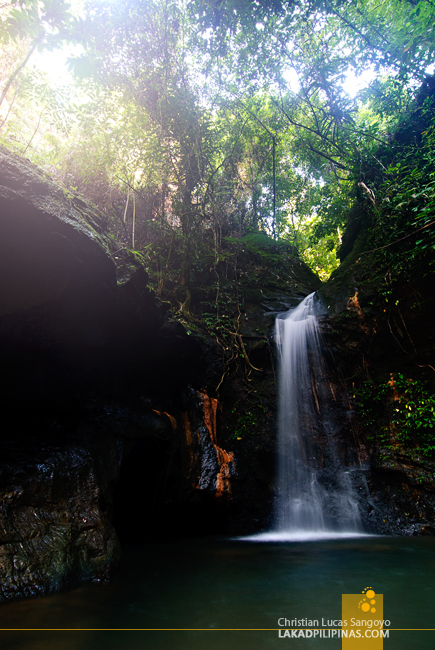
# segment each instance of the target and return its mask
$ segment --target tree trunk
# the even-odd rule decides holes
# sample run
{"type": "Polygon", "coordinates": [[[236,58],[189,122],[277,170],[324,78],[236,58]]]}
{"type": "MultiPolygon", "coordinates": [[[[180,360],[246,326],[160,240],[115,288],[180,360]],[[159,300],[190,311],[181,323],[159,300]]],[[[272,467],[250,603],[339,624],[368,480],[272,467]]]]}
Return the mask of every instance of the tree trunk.
{"type": "Polygon", "coordinates": [[[135,193],[133,188],[133,208],[132,227],[132,249],[136,248],[135,247],[135,228],[136,214],[136,210],[135,193]]]}
{"type": "Polygon", "coordinates": [[[39,41],[40,40],[36,40],[29,49],[24,59],[15,69],[10,75],[6,82],[5,86],[1,94],[0,99],[0,105],[1,105],[8,91],[14,80],[25,66],[38,45],[39,41]]]}

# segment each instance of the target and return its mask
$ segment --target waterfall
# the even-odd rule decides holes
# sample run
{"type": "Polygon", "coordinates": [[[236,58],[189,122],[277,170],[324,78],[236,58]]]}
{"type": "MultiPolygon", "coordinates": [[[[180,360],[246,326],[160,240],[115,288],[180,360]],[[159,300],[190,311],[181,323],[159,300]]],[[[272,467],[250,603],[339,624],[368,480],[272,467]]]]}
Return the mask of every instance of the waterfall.
{"type": "Polygon", "coordinates": [[[317,316],[318,310],[314,293],[305,298],[299,305],[276,318],[275,333],[279,364],[278,427],[278,491],[275,510],[275,530],[243,538],[252,541],[300,540],[358,536],[363,535],[358,506],[351,479],[351,470],[343,465],[336,447],[335,434],[339,428],[334,420],[334,404],[323,354],[317,316]]]}
{"type": "Polygon", "coordinates": [[[358,507],[353,493],[349,471],[341,466],[333,441],[328,439],[328,409],[332,397],[327,382],[316,312],[316,302],[314,293],[305,298],[297,307],[276,318],[275,331],[279,362],[278,430],[278,494],[276,506],[277,531],[283,533],[309,533],[318,534],[336,532],[357,532],[361,530],[358,507]]]}
{"type": "Polygon", "coordinates": [[[277,520],[278,530],[324,530],[323,493],[316,476],[316,458],[312,443],[312,428],[316,420],[318,408],[317,380],[320,348],[317,320],[314,314],[314,296],[310,295],[295,308],[276,320],[275,331],[279,363],[278,426],[278,448],[279,454],[278,481],[277,520]]]}

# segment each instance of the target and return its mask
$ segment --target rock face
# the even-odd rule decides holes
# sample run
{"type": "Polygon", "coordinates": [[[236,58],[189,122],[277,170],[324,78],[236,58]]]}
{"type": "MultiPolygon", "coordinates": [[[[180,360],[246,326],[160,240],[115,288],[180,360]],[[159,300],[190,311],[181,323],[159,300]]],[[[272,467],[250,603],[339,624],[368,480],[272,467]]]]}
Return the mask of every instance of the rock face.
{"type": "MultiPolygon", "coordinates": [[[[2,407],[13,427],[3,428],[0,438],[0,515],[1,601],[43,594],[86,580],[106,580],[119,561],[121,541],[139,542],[162,536],[202,534],[259,527],[255,501],[264,485],[253,470],[247,447],[237,445],[222,424],[234,401],[233,396],[222,403],[206,390],[218,384],[224,367],[216,343],[189,332],[177,321],[166,317],[165,309],[148,286],[147,273],[128,256],[123,256],[106,233],[104,219],[89,202],[62,189],[34,165],[0,146],[0,233],[4,251],[0,263],[0,345],[3,373],[8,380],[2,391],[2,407]],[[248,462],[238,466],[237,453],[248,462]]],[[[238,340],[255,362],[265,359],[265,368],[258,376],[270,388],[273,372],[267,337],[275,310],[287,307],[288,277],[280,288],[263,282],[269,293],[245,296],[246,311],[238,340]]],[[[296,291],[307,292],[302,280],[296,291]]],[[[305,267],[308,283],[314,279],[305,267]]],[[[256,440],[257,454],[264,454],[256,440]]]]}
{"type": "Polygon", "coordinates": [[[343,425],[341,429],[342,447],[353,459],[353,467],[359,478],[360,507],[366,527],[373,532],[391,534],[433,534],[435,521],[435,463],[433,457],[418,450],[418,441],[424,430],[416,427],[407,443],[400,439],[400,425],[392,423],[391,413],[395,413],[394,377],[402,376],[408,384],[422,385],[433,394],[435,368],[433,322],[435,307],[432,278],[424,272],[401,283],[385,285],[386,279],[375,253],[366,253],[367,224],[361,231],[356,231],[353,240],[347,241],[343,262],[319,292],[329,315],[324,324],[324,333],[334,360],[336,388],[343,425]],[[368,386],[371,392],[365,399],[363,392],[368,386]]]}
{"type": "Polygon", "coordinates": [[[120,451],[114,439],[102,441],[87,441],[86,447],[73,438],[56,445],[52,441],[39,438],[23,445],[13,441],[3,445],[0,467],[1,486],[0,491],[0,600],[46,594],[85,579],[96,581],[106,580],[120,558],[120,545],[114,529],[109,521],[113,487],[117,478],[120,462],[120,451]]]}
{"type": "Polygon", "coordinates": [[[292,246],[282,245],[271,246],[266,243],[251,251],[246,251],[239,261],[240,271],[238,294],[241,306],[237,317],[237,332],[232,335],[232,355],[237,358],[227,365],[225,375],[219,390],[219,398],[222,411],[219,420],[219,437],[225,449],[234,452],[237,466],[237,477],[232,482],[232,494],[225,507],[225,529],[232,534],[243,534],[252,533],[271,526],[273,522],[273,504],[275,492],[277,457],[276,408],[277,398],[277,376],[274,327],[277,314],[293,308],[306,296],[319,288],[321,281],[299,258],[292,246]]]}
{"type": "Polygon", "coordinates": [[[115,495],[115,509],[114,524],[124,542],[132,542],[176,536],[189,536],[220,532],[226,530],[226,513],[238,475],[237,463],[233,452],[228,452],[217,443],[218,401],[203,391],[187,388],[180,394],[167,398],[162,411],[155,410],[145,417],[161,423],[158,435],[152,433],[150,422],[137,432],[134,440],[129,426],[129,448],[122,466],[119,480],[115,495]]]}
{"type": "Polygon", "coordinates": [[[248,256],[234,278],[221,276],[230,288],[238,282],[236,360],[228,373],[217,342],[186,331],[180,323],[167,317],[164,308],[149,287],[147,273],[119,249],[106,232],[104,219],[88,201],[61,188],[31,163],[0,146],[0,230],[3,252],[0,261],[0,346],[3,374],[8,380],[2,392],[2,407],[15,427],[1,433],[0,500],[0,550],[3,583],[0,600],[47,593],[82,580],[105,580],[118,562],[120,541],[140,542],[156,537],[256,530],[270,516],[274,461],[274,424],[275,390],[273,360],[269,339],[275,313],[286,309],[318,286],[318,280],[288,247],[264,259],[264,250],[248,256]],[[226,374],[218,402],[215,389],[226,374]],[[245,418],[253,435],[244,436],[245,418]]]}
{"type": "Polygon", "coordinates": [[[188,337],[183,327],[164,318],[164,311],[148,286],[146,272],[129,258],[121,259],[114,242],[105,234],[103,219],[90,203],[63,190],[27,161],[0,147],[0,214],[3,251],[0,262],[0,330],[2,358],[9,378],[6,399],[32,401],[40,408],[54,409],[58,403],[76,399],[80,393],[98,385],[98,391],[119,392],[121,385],[127,393],[136,391],[138,369],[143,368],[139,392],[147,382],[151,387],[163,383],[174,385],[201,370],[201,354],[198,341],[188,337]]]}
{"type": "Polygon", "coordinates": [[[152,412],[162,395],[176,395],[192,381],[198,381],[206,367],[205,352],[198,337],[189,336],[181,324],[166,317],[164,309],[148,286],[146,272],[127,257],[123,258],[105,232],[104,221],[92,205],[60,188],[32,164],[0,147],[0,227],[2,246],[0,261],[0,348],[3,374],[2,409],[10,426],[1,428],[0,511],[1,600],[46,593],[83,579],[104,580],[119,559],[119,542],[112,523],[113,494],[122,461],[143,438],[157,442],[163,434],[171,439],[172,429],[164,424],[166,417],[152,412]]]}

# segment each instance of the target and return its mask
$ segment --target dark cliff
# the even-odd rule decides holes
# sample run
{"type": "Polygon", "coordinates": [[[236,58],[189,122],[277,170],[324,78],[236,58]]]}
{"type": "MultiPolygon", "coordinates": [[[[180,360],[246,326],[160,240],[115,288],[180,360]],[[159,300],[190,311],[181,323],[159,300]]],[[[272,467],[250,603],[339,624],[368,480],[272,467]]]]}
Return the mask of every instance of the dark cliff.
{"type": "Polygon", "coordinates": [[[32,164],[1,147],[0,154],[0,224],[2,247],[0,266],[0,346],[4,379],[1,398],[6,423],[1,433],[0,488],[1,518],[0,529],[1,599],[46,593],[83,579],[105,580],[119,559],[119,541],[112,524],[114,491],[122,464],[134,448],[135,438],[147,449],[147,475],[153,476],[156,447],[172,437],[165,416],[153,412],[161,395],[176,395],[191,382],[198,384],[207,364],[202,344],[196,336],[189,336],[181,324],[170,320],[148,285],[146,272],[129,257],[122,254],[107,233],[101,215],[89,202],[62,189],[32,164]]]}
{"type": "Polygon", "coordinates": [[[435,534],[435,357],[434,336],[435,299],[434,295],[435,249],[433,176],[435,172],[433,150],[435,103],[433,80],[420,89],[410,113],[404,116],[401,125],[376,154],[383,169],[365,166],[356,193],[357,199],[348,217],[349,224],[340,253],[342,263],[319,292],[329,313],[325,332],[339,370],[341,400],[348,407],[343,410],[343,440],[359,459],[354,463],[365,471],[369,497],[363,505],[365,521],[373,531],[398,534],[435,534]]]}
{"type": "Polygon", "coordinates": [[[372,531],[393,534],[435,534],[435,459],[432,451],[435,417],[431,407],[433,403],[435,366],[433,320],[435,316],[435,301],[433,291],[433,274],[419,273],[385,287],[385,276],[388,271],[374,253],[367,252],[366,233],[361,233],[353,249],[333,276],[320,290],[319,294],[329,312],[329,316],[324,322],[324,334],[334,359],[337,392],[341,404],[343,445],[354,457],[353,468],[362,470],[367,488],[360,504],[366,526],[372,531]]]}

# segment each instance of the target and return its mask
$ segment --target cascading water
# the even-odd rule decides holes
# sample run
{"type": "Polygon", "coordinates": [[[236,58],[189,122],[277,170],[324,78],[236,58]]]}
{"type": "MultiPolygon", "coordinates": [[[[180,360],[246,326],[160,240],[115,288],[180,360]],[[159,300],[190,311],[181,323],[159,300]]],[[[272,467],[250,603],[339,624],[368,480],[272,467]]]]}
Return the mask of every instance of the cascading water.
{"type": "Polygon", "coordinates": [[[350,477],[349,469],[342,466],[334,441],[334,427],[330,415],[331,394],[322,353],[315,296],[314,292],[305,298],[297,307],[277,317],[275,328],[276,341],[279,360],[278,441],[279,462],[278,469],[278,495],[276,501],[276,527],[274,531],[245,538],[254,541],[268,541],[292,539],[315,539],[342,536],[360,536],[362,532],[359,512],[350,477]]]}
{"type": "Polygon", "coordinates": [[[353,494],[348,472],[339,465],[339,460],[334,451],[333,441],[327,441],[325,449],[318,441],[320,430],[327,422],[326,395],[328,391],[325,379],[325,372],[316,313],[315,294],[310,294],[296,308],[276,318],[276,340],[279,358],[278,439],[279,448],[278,495],[276,508],[277,530],[283,533],[299,533],[358,532],[361,528],[357,504],[353,494]],[[326,460],[331,466],[325,468],[326,460]]]}
{"type": "Polygon", "coordinates": [[[318,401],[317,393],[314,382],[317,382],[316,372],[320,348],[317,323],[313,308],[314,296],[310,295],[296,308],[277,318],[275,326],[276,341],[279,358],[278,437],[279,451],[277,521],[279,530],[323,530],[325,527],[322,490],[316,478],[316,460],[311,443],[310,429],[314,425],[318,401]]]}

